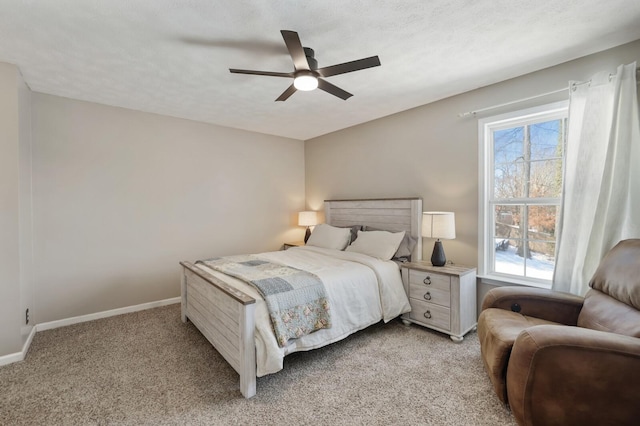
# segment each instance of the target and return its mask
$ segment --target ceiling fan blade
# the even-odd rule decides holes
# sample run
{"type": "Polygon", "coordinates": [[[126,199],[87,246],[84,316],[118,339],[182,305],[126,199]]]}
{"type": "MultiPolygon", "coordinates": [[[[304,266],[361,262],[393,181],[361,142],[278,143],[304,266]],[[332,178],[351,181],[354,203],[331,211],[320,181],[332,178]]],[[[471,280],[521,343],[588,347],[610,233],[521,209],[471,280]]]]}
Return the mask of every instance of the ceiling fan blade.
{"type": "Polygon", "coordinates": [[[325,80],[318,78],[318,88],[324,91],[340,98],[346,100],[353,95],[351,93],[347,92],[340,88],[330,83],[325,80]]]}
{"type": "Polygon", "coordinates": [[[284,101],[288,99],[291,95],[297,91],[297,90],[293,84],[292,84],[275,100],[278,101],[284,101]]]}
{"type": "Polygon", "coordinates": [[[294,64],[295,70],[309,70],[310,68],[305,55],[304,50],[297,32],[293,31],[285,30],[281,30],[281,33],[294,64]]]}
{"type": "Polygon", "coordinates": [[[244,74],[257,75],[269,76],[282,77],[286,77],[293,78],[295,74],[291,73],[276,72],[262,71],[249,70],[237,69],[230,69],[228,70],[232,73],[244,74]]]}
{"type": "Polygon", "coordinates": [[[347,73],[364,69],[379,66],[381,65],[380,61],[378,56],[373,56],[367,58],[325,67],[315,70],[323,77],[327,77],[335,75],[347,73]]]}

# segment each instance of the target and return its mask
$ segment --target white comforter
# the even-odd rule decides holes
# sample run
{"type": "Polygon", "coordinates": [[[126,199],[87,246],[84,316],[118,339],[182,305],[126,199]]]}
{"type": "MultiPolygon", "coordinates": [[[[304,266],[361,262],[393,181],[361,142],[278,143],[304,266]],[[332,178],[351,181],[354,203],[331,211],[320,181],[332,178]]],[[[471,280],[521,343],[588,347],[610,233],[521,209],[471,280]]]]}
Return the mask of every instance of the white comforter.
{"type": "Polygon", "coordinates": [[[382,319],[386,322],[411,309],[402,284],[398,265],[392,261],[384,261],[362,254],[305,246],[276,252],[260,253],[259,257],[313,273],[320,277],[325,286],[330,303],[333,326],[329,329],[324,329],[291,341],[288,346],[282,348],[278,346],[270,321],[265,302],[253,287],[239,280],[208,268],[201,264],[197,265],[256,299],[256,331],[255,335],[257,370],[258,377],[282,370],[284,356],[290,353],[318,348],[339,340],[382,319]]]}

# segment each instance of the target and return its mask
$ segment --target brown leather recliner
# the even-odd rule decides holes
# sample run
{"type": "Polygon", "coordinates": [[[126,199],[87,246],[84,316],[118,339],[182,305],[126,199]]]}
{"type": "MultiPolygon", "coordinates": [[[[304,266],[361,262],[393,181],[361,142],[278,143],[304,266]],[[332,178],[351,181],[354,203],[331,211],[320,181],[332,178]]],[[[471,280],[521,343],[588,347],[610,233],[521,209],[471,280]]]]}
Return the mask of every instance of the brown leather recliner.
{"type": "Polygon", "coordinates": [[[591,288],[584,298],[562,292],[526,287],[501,287],[490,290],[485,297],[478,323],[478,332],[484,364],[498,396],[503,403],[508,403],[519,425],[640,425],[640,239],[621,241],[605,256],[589,284],[591,288]]]}

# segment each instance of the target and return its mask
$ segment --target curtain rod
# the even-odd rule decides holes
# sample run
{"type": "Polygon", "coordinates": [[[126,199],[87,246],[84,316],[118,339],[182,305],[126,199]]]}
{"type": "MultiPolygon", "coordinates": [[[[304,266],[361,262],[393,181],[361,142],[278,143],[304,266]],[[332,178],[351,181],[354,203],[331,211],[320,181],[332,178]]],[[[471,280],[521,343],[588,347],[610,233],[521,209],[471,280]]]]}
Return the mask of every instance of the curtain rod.
{"type": "MultiPolygon", "coordinates": [[[[532,96],[511,101],[482,108],[471,111],[460,113],[459,112],[458,117],[463,118],[470,116],[474,116],[479,113],[490,110],[500,108],[506,106],[531,100],[547,96],[569,90],[577,86],[585,84],[589,84],[591,80],[580,82],[575,82],[566,87],[548,92],[532,96]]],[[[609,77],[610,79],[616,74],[610,73],[609,77]]],[[[636,73],[640,72],[640,67],[636,68],[636,73]]],[[[636,84],[640,84],[639,80],[636,84]]]]}

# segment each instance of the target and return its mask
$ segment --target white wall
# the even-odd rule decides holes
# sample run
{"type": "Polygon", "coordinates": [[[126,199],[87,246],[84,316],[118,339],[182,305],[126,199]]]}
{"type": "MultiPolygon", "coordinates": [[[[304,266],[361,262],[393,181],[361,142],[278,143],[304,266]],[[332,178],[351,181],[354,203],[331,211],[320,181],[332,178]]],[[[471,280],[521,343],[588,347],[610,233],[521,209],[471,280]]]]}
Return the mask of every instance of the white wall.
{"type": "MultiPolygon", "coordinates": [[[[459,113],[528,97],[566,87],[569,80],[586,80],[594,73],[603,70],[615,71],[617,65],[640,60],[640,40],[616,48],[503,82],[310,140],[305,142],[306,176],[306,199],[309,208],[320,209],[324,199],[376,197],[421,196],[425,210],[455,211],[457,239],[443,242],[448,259],[460,264],[477,266],[478,218],[478,118],[568,98],[568,92],[480,114],[476,117],[458,118],[459,113]]],[[[425,239],[424,258],[430,259],[433,242],[425,239]]],[[[479,286],[480,298],[488,287],[479,286]]]]}
{"type": "Polygon", "coordinates": [[[20,256],[19,208],[20,203],[19,168],[19,110],[18,89],[20,78],[16,66],[0,63],[0,122],[0,356],[14,353],[21,350],[20,327],[20,270],[19,266],[20,256]]]}
{"type": "Polygon", "coordinates": [[[20,269],[20,315],[22,344],[24,344],[35,324],[32,317],[34,288],[33,287],[33,255],[32,222],[32,161],[31,118],[31,92],[20,76],[18,91],[19,115],[19,201],[20,269]],[[28,308],[30,312],[30,321],[26,324],[25,312],[28,308]]]}
{"type": "Polygon", "coordinates": [[[304,208],[304,145],[301,141],[271,136],[41,94],[33,93],[33,191],[36,319],[39,323],[179,296],[179,262],[219,255],[277,250],[283,242],[301,239],[304,230],[295,225],[295,213],[304,208]]]}

